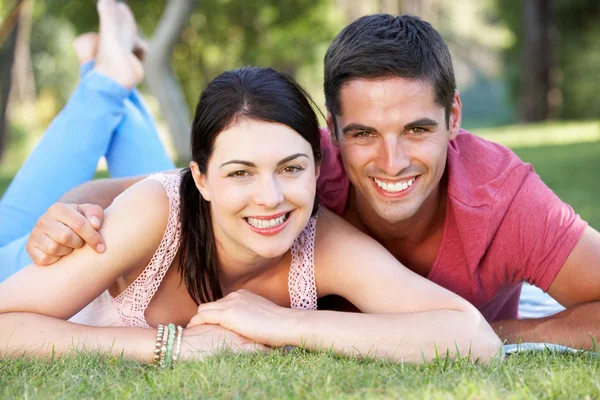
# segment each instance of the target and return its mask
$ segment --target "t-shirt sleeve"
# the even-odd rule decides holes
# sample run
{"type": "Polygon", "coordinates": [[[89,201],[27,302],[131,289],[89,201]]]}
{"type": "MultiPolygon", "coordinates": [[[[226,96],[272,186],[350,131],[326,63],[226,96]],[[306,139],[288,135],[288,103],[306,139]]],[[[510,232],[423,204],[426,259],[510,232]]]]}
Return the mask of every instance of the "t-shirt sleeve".
{"type": "Polygon", "coordinates": [[[587,225],[574,211],[570,206],[562,201],[542,181],[529,164],[524,164],[511,174],[499,194],[498,204],[502,204],[502,197],[512,198],[501,222],[496,237],[501,241],[500,247],[505,251],[508,271],[514,281],[524,280],[545,290],[546,292],[574,247],[581,237],[587,225]],[[516,193],[513,198],[509,193],[516,193]]]}
{"type": "Polygon", "coordinates": [[[321,136],[320,143],[322,155],[320,174],[317,183],[317,190],[319,198],[322,204],[330,210],[340,215],[344,212],[348,196],[350,183],[344,170],[341,156],[337,147],[332,143],[327,129],[321,129],[321,136]]]}

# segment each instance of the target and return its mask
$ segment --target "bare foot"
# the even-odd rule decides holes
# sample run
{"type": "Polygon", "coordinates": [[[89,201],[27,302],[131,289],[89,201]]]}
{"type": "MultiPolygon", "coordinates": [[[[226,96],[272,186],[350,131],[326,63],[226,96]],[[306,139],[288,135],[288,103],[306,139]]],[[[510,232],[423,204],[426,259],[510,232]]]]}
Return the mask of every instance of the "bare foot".
{"type": "Polygon", "coordinates": [[[73,43],[73,48],[76,55],[80,64],[81,65],[86,63],[96,58],[98,47],[98,34],[94,32],[88,32],[90,33],[85,33],[76,37],[73,43]]]}
{"type": "Polygon", "coordinates": [[[117,3],[113,0],[99,0],[97,6],[100,22],[98,53],[95,66],[96,71],[116,81],[125,87],[133,88],[143,80],[144,72],[140,60],[134,56],[133,52],[137,38],[137,29],[134,18],[129,8],[123,3],[117,3]]]}
{"type": "MultiPolygon", "coordinates": [[[[95,59],[97,54],[99,37],[97,33],[93,32],[87,32],[76,37],[73,43],[74,51],[78,59],[80,65],[84,64],[95,59]]],[[[134,46],[133,53],[139,60],[143,62],[148,48],[147,42],[142,39],[138,36],[136,39],[134,46]]]]}
{"type": "Polygon", "coordinates": [[[136,39],[134,46],[133,52],[136,57],[141,61],[143,62],[145,58],[145,56],[148,50],[148,46],[147,42],[138,36],[136,39]]]}

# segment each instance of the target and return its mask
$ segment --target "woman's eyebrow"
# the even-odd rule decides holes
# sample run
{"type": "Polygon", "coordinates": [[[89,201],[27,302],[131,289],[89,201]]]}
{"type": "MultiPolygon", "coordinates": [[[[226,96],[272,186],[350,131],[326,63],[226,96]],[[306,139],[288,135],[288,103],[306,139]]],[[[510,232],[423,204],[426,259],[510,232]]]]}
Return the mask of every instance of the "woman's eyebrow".
{"type": "Polygon", "coordinates": [[[226,162],[220,165],[222,166],[218,167],[221,168],[224,166],[231,164],[239,164],[244,165],[250,167],[256,167],[256,164],[253,163],[248,161],[240,160],[235,160],[235,159],[226,162]]]}
{"type": "Polygon", "coordinates": [[[277,166],[279,166],[295,159],[299,157],[304,157],[309,158],[307,154],[303,153],[297,153],[290,156],[284,158],[277,163],[277,166]]]}
{"type": "MultiPolygon", "coordinates": [[[[231,164],[239,164],[255,168],[256,164],[252,162],[243,160],[240,160],[234,159],[221,164],[219,168],[221,168],[224,166],[231,164]]],[[[294,154],[284,158],[277,163],[277,166],[279,166],[286,163],[299,157],[304,157],[309,158],[307,154],[303,153],[296,153],[294,154]]]]}

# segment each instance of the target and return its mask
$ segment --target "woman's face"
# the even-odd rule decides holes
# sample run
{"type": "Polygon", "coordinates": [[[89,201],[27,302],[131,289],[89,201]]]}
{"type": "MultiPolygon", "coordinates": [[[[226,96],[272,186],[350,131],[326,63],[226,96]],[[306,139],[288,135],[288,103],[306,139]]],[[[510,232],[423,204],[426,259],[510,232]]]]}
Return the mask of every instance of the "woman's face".
{"type": "Polygon", "coordinates": [[[216,139],[214,149],[208,163],[206,174],[201,175],[192,167],[199,190],[206,200],[210,201],[215,238],[225,250],[242,251],[265,258],[273,258],[285,254],[290,248],[294,240],[305,227],[310,217],[315,199],[317,171],[311,146],[301,135],[286,125],[245,119],[234,126],[220,133],[216,139]]]}

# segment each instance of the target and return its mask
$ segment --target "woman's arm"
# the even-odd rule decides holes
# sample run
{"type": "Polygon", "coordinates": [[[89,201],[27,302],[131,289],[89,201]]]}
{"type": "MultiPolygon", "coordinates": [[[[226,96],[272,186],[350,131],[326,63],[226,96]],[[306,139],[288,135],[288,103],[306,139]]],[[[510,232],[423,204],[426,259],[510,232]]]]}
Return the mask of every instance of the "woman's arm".
{"type": "Polygon", "coordinates": [[[315,275],[319,297],[333,294],[345,297],[365,314],[330,312],[295,313],[292,324],[306,343],[312,343],[311,347],[331,347],[340,351],[363,355],[369,354],[410,361],[430,360],[438,355],[469,355],[473,359],[488,359],[496,355],[501,345],[500,340],[480,313],[470,303],[451,292],[418,275],[402,265],[381,245],[329,211],[324,210],[319,218],[315,243],[315,275]]]}
{"type": "MultiPolygon", "coordinates": [[[[0,315],[0,358],[14,358],[22,356],[71,355],[81,352],[99,352],[147,363],[153,361],[157,330],[144,328],[122,327],[94,327],[81,325],[43,315],[26,313],[8,313],[0,315]]],[[[182,360],[199,359],[226,348],[233,352],[248,351],[266,351],[266,347],[255,343],[251,340],[219,326],[209,325],[185,329],[179,359],[182,360]]]]}
{"type": "Polygon", "coordinates": [[[193,323],[216,323],[270,346],[293,345],[315,350],[333,350],[343,354],[389,358],[402,361],[420,362],[433,359],[438,355],[454,357],[459,355],[487,361],[497,354],[501,346],[501,342],[479,312],[467,301],[405,268],[379,244],[326,210],[319,218],[315,243],[315,273],[319,297],[334,294],[347,298],[365,314],[324,311],[285,310],[260,297],[247,292],[233,294],[218,302],[199,306],[199,314],[192,319],[193,323]]]}
{"type": "Polygon", "coordinates": [[[156,250],[164,233],[168,218],[169,208],[167,195],[160,183],[155,181],[147,181],[133,187],[122,196],[107,210],[106,218],[101,231],[107,243],[107,250],[99,255],[87,245],[63,258],[50,268],[44,268],[32,264],[0,284],[0,313],[17,312],[35,313],[67,320],[113,284],[118,277],[137,269],[147,264],[156,250]]]}
{"type": "Polygon", "coordinates": [[[74,354],[81,351],[98,351],[116,356],[123,356],[142,362],[152,362],[156,330],[140,328],[100,327],[84,326],[59,319],[37,314],[25,313],[7,313],[0,315],[0,345],[0,357],[36,356],[74,354]]]}

